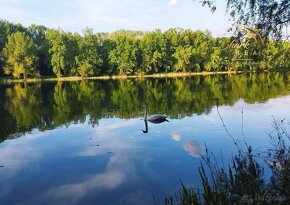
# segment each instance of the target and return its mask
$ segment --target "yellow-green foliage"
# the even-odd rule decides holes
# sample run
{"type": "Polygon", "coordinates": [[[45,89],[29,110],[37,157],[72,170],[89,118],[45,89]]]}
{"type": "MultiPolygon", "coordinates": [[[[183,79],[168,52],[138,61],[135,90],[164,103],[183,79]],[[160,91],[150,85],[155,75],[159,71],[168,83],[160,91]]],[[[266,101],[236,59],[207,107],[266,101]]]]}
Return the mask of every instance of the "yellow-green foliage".
{"type": "Polygon", "coordinates": [[[11,74],[15,77],[18,78],[22,76],[25,78],[29,75],[31,75],[35,74],[35,64],[38,58],[35,54],[36,50],[34,43],[30,37],[28,36],[23,32],[15,32],[8,36],[8,39],[6,44],[3,50],[3,54],[5,61],[6,59],[6,64],[4,70],[6,74],[11,74]]]}

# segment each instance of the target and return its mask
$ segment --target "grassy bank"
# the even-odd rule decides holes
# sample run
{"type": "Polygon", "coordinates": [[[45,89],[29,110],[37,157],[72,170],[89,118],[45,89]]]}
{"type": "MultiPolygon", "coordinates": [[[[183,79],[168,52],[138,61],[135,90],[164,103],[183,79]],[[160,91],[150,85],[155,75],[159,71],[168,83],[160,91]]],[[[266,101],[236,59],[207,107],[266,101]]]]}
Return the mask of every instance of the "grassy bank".
{"type": "Polygon", "coordinates": [[[35,82],[56,81],[71,81],[92,80],[100,80],[117,79],[138,78],[161,78],[182,77],[190,76],[207,75],[220,75],[231,74],[244,73],[241,71],[221,71],[219,72],[190,72],[170,73],[159,73],[147,75],[146,74],[126,75],[99,76],[85,77],[78,76],[66,77],[45,76],[37,78],[16,79],[11,77],[4,77],[0,78],[0,84],[18,83],[21,82],[35,82]]]}

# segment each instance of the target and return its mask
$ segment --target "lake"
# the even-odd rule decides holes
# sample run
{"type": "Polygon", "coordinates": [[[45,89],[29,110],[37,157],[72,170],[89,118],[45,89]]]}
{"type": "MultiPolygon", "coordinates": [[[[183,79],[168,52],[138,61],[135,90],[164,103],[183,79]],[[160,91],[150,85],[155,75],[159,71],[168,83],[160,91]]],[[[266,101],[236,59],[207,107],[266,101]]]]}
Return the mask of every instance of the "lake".
{"type": "Polygon", "coordinates": [[[200,182],[198,171],[201,161],[200,155],[206,147],[216,156],[217,160],[221,160],[221,151],[226,164],[237,150],[226,130],[238,141],[243,142],[244,138],[257,150],[267,148],[270,140],[266,132],[271,132],[273,119],[281,120],[290,116],[290,75],[283,73],[264,73],[260,74],[220,75],[153,79],[155,78],[66,82],[20,83],[0,85],[0,204],[7,205],[69,204],[104,205],[119,204],[134,205],[153,204],[153,198],[159,198],[162,205],[166,196],[172,195],[181,188],[180,179],[186,186],[198,186],[200,182]],[[144,118],[145,106],[149,115],[158,113],[168,116],[168,121],[157,124],[148,122],[148,132],[144,134],[145,126],[144,118]]]}

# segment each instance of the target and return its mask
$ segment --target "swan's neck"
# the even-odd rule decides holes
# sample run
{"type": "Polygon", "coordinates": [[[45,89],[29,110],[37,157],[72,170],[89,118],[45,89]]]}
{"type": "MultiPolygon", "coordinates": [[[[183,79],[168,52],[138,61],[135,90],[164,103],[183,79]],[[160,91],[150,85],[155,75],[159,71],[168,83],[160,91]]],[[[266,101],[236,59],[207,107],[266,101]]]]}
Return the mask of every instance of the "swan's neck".
{"type": "Polygon", "coordinates": [[[144,120],[145,126],[145,130],[141,130],[144,132],[142,133],[148,133],[148,127],[147,120],[144,120]]]}
{"type": "Polygon", "coordinates": [[[147,118],[147,109],[145,107],[145,112],[144,119],[146,122],[147,118]]]}

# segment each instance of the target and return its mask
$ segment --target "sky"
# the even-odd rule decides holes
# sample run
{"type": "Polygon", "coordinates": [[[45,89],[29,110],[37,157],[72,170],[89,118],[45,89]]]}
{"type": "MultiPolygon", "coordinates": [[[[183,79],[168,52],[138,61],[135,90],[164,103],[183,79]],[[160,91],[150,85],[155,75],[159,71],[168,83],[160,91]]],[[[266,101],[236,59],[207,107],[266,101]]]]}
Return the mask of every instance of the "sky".
{"type": "Polygon", "coordinates": [[[20,23],[26,26],[33,24],[43,25],[50,28],[61,28],[65,31],[77,32],[81,33],[85,27],[93,28],[95,32],[112,32],[121,29],[132,30],[151,31],[158,28],[164,31],[170,28],[174,28],[178,27],[186,29],[199,30],[210,30],[214,36],[228,36],[227,30],[232,24],[225,13],[226,9],[226,5],[225,0],[216,0],[217,4],[217,10],[213,13],[206,7],[202,7],[198,0],[194,2],[191,0],[0,0],[0,18],[16,23],[20,23]]]}

